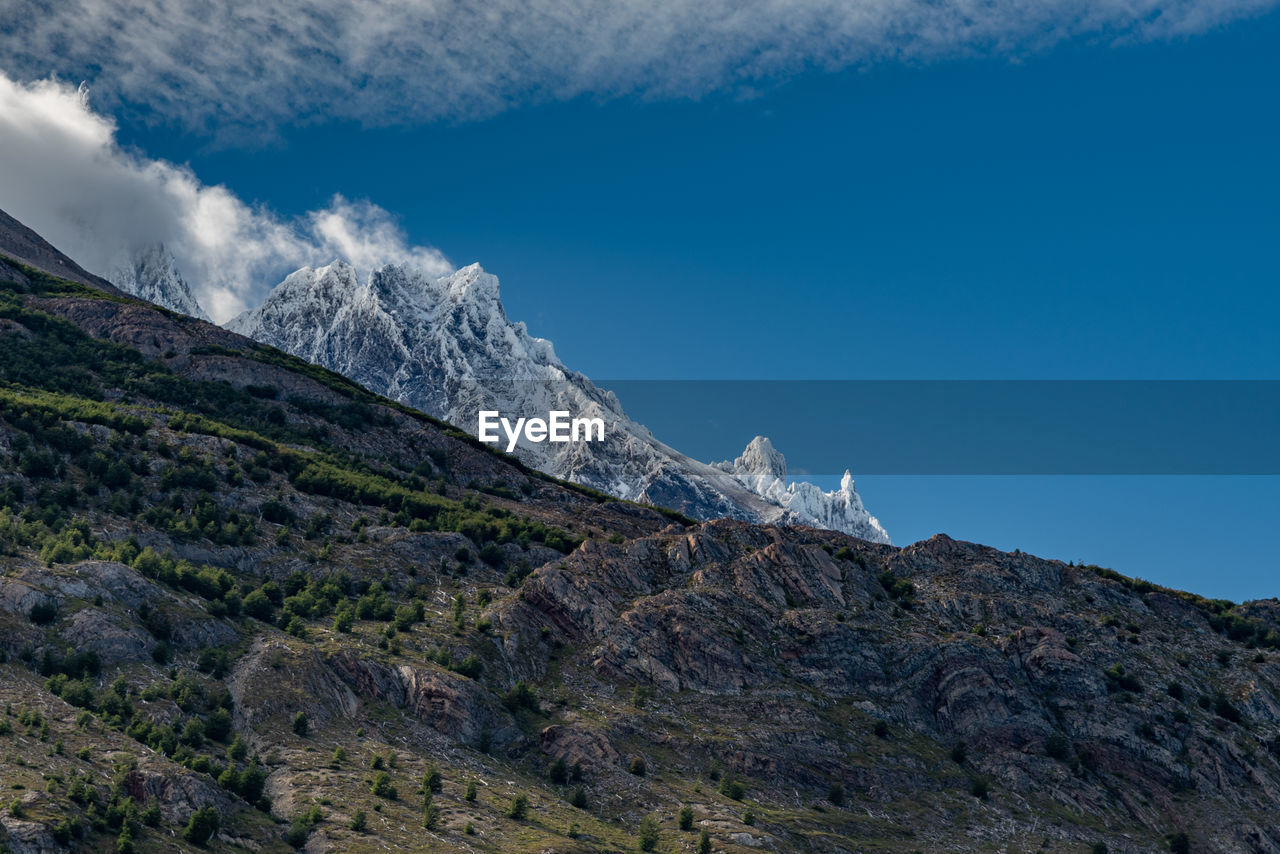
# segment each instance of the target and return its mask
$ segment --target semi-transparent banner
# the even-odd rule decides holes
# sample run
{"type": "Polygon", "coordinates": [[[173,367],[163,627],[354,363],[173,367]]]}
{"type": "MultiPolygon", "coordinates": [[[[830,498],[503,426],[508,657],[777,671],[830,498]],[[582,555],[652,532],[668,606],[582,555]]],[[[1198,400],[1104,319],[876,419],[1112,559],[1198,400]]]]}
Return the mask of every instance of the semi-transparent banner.
{"type": "Polygon", "coordinates": [[[600,387],[614,391],[629,418],[650,428],[656,438],[690,456],[705,461],[733,459],[755,435],[766,435],[787,458],[789,472],[796,475],[838,474],[848,468],[859,474],[1280,474],[1280,381],[718,381],[621,380],[598,382],[600,387]]]}

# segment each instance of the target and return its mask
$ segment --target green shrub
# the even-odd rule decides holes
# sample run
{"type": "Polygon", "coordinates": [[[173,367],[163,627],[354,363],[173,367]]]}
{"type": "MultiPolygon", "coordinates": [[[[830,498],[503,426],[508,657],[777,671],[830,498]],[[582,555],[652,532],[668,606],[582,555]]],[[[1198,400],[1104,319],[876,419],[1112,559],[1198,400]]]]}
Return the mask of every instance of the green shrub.
{"type": "Polygon", "coordinates": [[[511,711],[528,710],[540,715],[541,711],[540,703],[535,689],[522,679],[509,691],[502,698],[503,704],[511,711]]]}
{"type": "MultiPolygon", "coordinates": [[[[461,662],[451,667],[453,671],[468,678],[475,679],[482,674],[484,667],[479,657],[474,654],[470,654],[461,662]]],[[[533,708],[537,708],[536,704],[533,708]]]]}
{"type": "Polygon", "coordinates": [[[678,819],[678,825],[680,830],[685,831],[692,830],[694,815],[692,808],[686,805],[679,810],[678,819]]]}
{"type": "Polygon", "coordinates": [[[230,712],[223,708],[217,708],[210,713],[205,722],[204,728],[206,737],[216,742],[224,742],[231,733],[232,727],[232,718],[230,712]]]}
{"type": "Polygon", "coordinates": [[[506,817],[515,820],[525,820],[528,814],[529,804],[527,796],[522,793],[515,796],[512,801],[506,812],[506,817]]]}
{"type": "Polygon", "coordinates": [[[1141,693],[1143,689],[1141,682],[1133,675],[1126,672],[1122,664],[1116,663],[1113,667],[1106,671],[1104,675],[1106,679],[1108,691],[1112,693],[1123,691],[1135,693],[1141,693]]]}
{"type": "Polygon", "coordinates": [[[1242,718],[1241,712],[1230,701],[1223,693],[1219,692],[1213,696],[1213,711],[1217,716],[1234,723],[1239,723],[1242,718]]]}
{"type": "Polygon", "coordinates": [[[299,850],[304,848],[311,833],[311,825],[302,817],[296,817],[291,823],[284,837],[285,842],[292,847],[299,850]]]}
{"type": "Polygon", "coordinates": [[[259,509],[262,518],[268,522],[288,526],[294,524],[297,519],[296,514],[288,505],[277,499],[270,499],[262,504],[259,509]]]}
{"type": "Polygon", "coordinates": [[[416,623],[422,622],[425,616],[424,607],[421,602],[403,605],[394,611],[394,624],[398,631],[408,632],[416,623]]]}
{"type": "Polygon", "coordinates": [[[969,792],[972,796],[981,800],[987,800],[990,790],[990,783],[983,777],[974,777],[970,779],[969,792]]]}
{"type": "Polygon", "coordinates": [[[243,599],[242,612],[248,616],[264,622],[272,622],[274,617],[274,606],[266,594],[260,589],[254,589],[243,599]]]}
{"type": "Polygon", "coordinates": [[[886,569],[878,574],[877,580],[892,599],[899,600],[908,600],[915,594],[915,588],[911,581],[903,579],[898,579],[892,570],[886,569]]]}
{"type": "Polygon", "coordinates": [[[638,830],[638,840],[639,846],[642,851],[650,852],[654,850],[660,838],[658,823],[650,816],[645,816],[641,821],[638,830]]]}
{"type": "Polygon", "coordinates": [[[204,845],[216,832],[220,823],[219,813],[212,807],[205,807],[195,811],[192,815],[183,832],[184,839],[197,845],[204,845]]]}
{"type": "Polygon", "coordinates": [[[29,617],[31,622],[37,625],[47,625],[51,623],[56,619],[58,610],[56,603],[49,601],[42,601],[32,606],[29,612],[29,617]]]}
{"type": "Polygon", "coordinates": [[[432,830],[436,829],[439,825],[442,817],[440,808],[436,805],[430,791],[424,797],[423,811],[424,811],[423,825],[425,829],[432,830]]]}
{"type": "Polygon", "coordinates": [[[718,790],[721,794],[733,800],[740,801],[744,798],[746,789],[745,785],[741,782],[731,773],[727,773],[722,777],[718,790]]]}
{"type": "Polygon", "coordinates": [[[201,652],[197,664],[198,669],[208,674],[215,679],[222,679],[230,672],[230,660],[225,650],[210,648],[201,652]]]}
{"type": "Polygon", "coordinates": [[[205,738],[205,728],[203,722],[198,718],[193,717],[186,721],[179,739],[182,743],[197,749],[203,746],[205,738]]]}
{"type": "Polygon", "coordinates": [[[340,633],[350,633],[352,629],[355,615],[353,609],[349,606],[343,606],[336,612],[333,624],[333,630],[340,633]]]}
{"type": "Polygon", "coordinates": [[[375,796],[384,798],[388,800],[396,800],[398,796],[397,788],[392,784],[390,774],[385,771],[380,771],[374,778],[371,784],[371,791],[375,796]]]}

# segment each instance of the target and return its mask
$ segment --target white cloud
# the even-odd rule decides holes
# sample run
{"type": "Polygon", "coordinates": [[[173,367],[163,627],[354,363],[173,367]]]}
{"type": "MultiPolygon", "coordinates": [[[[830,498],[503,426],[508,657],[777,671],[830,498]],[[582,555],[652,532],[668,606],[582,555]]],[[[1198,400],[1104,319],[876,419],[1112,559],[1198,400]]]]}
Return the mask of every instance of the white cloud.
{"type": "Polygon", "coordinates": [[[92,271],[109,272],[123,253],[160,239],[170,247],[209,315],[221,320],[258,301],[267,287],[291,269],[343,257],[364,268],[380,262],[411,261],[443,273],[449,265],[436,250],[409,246],[390,215],[373,205],[335,197],[329,207],[291,222],[243,202],[223,186],[204,186],[190,169],[119,149],[113,120],[92,111],[82,93],[49,77],[91,81],[98,106],[118,115],[175,123],[196,131],[268,133],[278,125],[341,119],[383,125],[477,118],[517,104],[591,96],[697,97],[725,89],[743,96],[806,68],[832,69],[892,60],[917,61],[974,53],[1017,56],[1079,35],[1111,42],[1186,36],[1271,9],[1279,0],[483,0],[284,0],[252,4],[234,0],[0,0],[0,203],[92,271]]]}
{"type": "Polygon", "coordinates": [[[116,143],[114,122],[92,111],[85,92],[53,81],[19,84],[0,73],[0,207],[32,228],[87,269],[105,276],[134,252],[160,241],[167,245],[209,316],[220,321],[256,304],[283,275],[303,265],[316,265],[342,258],[365,270],[384,263],[411,262],[440,275],[452,269],[435,249],[411,246],[388,213],[375,205],[335,196],[328,207],[291,222],[243,202],[225,187],[203,185],[191,169],[124,151],[116,143]]]}
{"type": "Polygon", "coordinates": [[[268,128],[283,122],[341,118],[376,124],[472,118],[531,101],[629,94],[695,97],[720,89],[747,89],[811,67],[831,69],[894,59],[921,60],[971,53],[1023,54],[1078,35],[1113,41],[1167,38],[1196,33],[1273,8],[1278,0],[483,0],[278,0],[267,4],[228,0],[0,0],[0,51],[9,72],[31,81],[53,74],[92,81],[100,91],[139,112],[199,129],[268,128]]]}

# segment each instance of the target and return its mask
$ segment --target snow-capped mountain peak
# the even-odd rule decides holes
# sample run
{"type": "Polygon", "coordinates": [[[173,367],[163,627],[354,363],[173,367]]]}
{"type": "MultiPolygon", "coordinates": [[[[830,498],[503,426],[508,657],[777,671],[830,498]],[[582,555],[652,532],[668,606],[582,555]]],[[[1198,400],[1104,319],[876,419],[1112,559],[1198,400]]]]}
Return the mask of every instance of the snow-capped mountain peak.
{"type": "Polygon", "coordinates": [[[337,261],[323,268],[304,268],[288,276],[259,307],[226,323],[229,329],[344,374],[367,387],[477,433],[480,408],[524,416],[560,410],[605,421],[607,441],[590,443],[518,443],[515,452],[527,463],[550,474],[588,485],[622,498],[650,501],[702,519],[729,516],[762,522],[799,523],[845,531],[872,541],[890,541],[882,526],[865,511],[849,477],[839,490],[828,493],[809,483],[786,484],[786,461],[765,437],[756,437],[735,462],[712,465],[696,461],[661,443],[647,429],[628,418],[615,395],[559,362],[550,341],[530,335],[524,324],[510,322],[501,303],[498,279],[476,263],[434,278],[411,266],[390,264],[376,269],[362,283],[351,266],[337,261]]]}
{"type": "Polygon", "coordinates": [[[716,466],[740,475],[754,475],[769,476],[773,478],[786,478],[786,462],[784,456],[774,448],[768,437],[756,436],[747,446],[742,455],[736,458],[732,464],[725,462],[716,466]]]}
{"type": "Polygon", "coordinates": [[[126,292],[165,308],[202,319],[208,319],[186,282],[178,272],[175,258],[162,243],[157,243],[135,252],[126,257],[121,257],[105,277],[117,287],[126,292]]]}
{"type": "Polygon", "coordinates": [[[486,303],[495,303],[501,309],[498,277],[484,271],[480,263],[474,263],[458,270],[442,280],[448,283],[448,290],[451,297],[458,302],[469,300],[486,303]]]}

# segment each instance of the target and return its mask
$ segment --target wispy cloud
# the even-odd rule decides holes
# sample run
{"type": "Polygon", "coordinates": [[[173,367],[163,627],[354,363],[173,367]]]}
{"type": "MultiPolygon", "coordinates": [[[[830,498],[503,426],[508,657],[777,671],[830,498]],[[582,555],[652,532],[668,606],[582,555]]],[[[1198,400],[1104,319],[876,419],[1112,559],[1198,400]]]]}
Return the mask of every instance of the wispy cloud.
{"type": "Polygon", "coordinates": [[[409,245],[389,213],[375,205],[334,196],[328,207],[292,221],[243,202],[224,186],[205,186],[189,168],[123,151],[117,144],[114,121],[92,111],[85,92],[53,81],[19,84],[0,73],[0,207],[30,226],[86,268],[106,276],[134,252],[160,241],[167,245],[207,313],[220,322],[257,303],[282,276],[303,265],[323,264],[340,257],[365,270],[381,264],[408,262],[440,275],[452,268],[435,249],[409,245]]]}
{"type": "Polygon", "coordinates": [[[1197,33],[1275,7],[1277,0],[489,0],[284,0],[266,3],[215,0],[0,0],[0,54],[9,72],[29,81],[55,73],[77,81],[89,78],[101,92],[152,116],[198,129],[269,128],[282,123],[336,117],[381,125],[478,117],[517,104],[581,96],[697,97],[716,90],[746,88],[813,67],[831,69],[895,59],[919,60],[972,53],[1021,54],[1079,35],[1108,40],[1157,39],[1197,33]]]}

